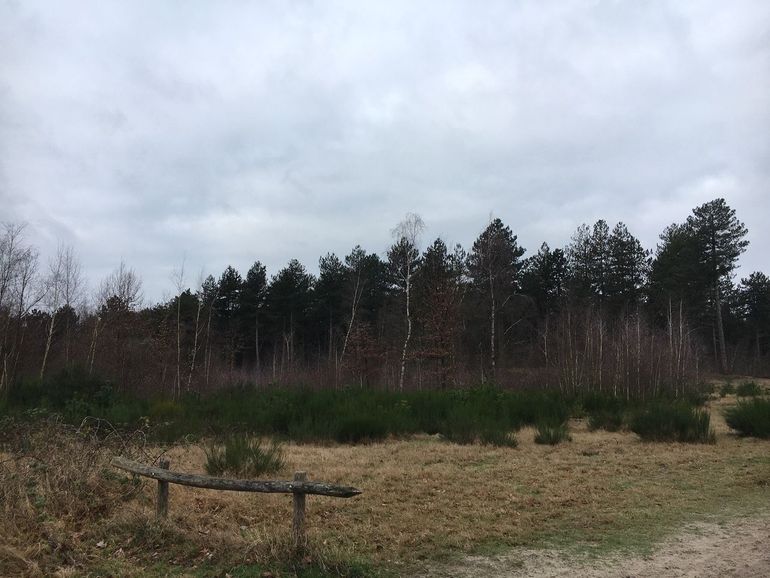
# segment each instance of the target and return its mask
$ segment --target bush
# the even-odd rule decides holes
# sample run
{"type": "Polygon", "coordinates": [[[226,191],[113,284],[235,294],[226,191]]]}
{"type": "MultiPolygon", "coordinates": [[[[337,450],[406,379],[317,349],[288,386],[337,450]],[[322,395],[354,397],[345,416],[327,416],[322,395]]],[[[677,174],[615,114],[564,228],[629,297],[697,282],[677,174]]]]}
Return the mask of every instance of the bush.
{"type": "Polygon", "coordinates": [[[158,421],[162,422],[169,421],[180,418],[183,414],[183,407],[178,403],[171,400],[157,400],[150,405],[149,410],[149,417],[154,421],[158,421]]]}
{"type": "Polygon", "coordinates": [[[762,394],[762,390],[758,384],[752,381],[748,381],[740,384],[736,390],[737,397],[754,397],[762,394]]]}
{"type": "Polygon", "coordinates": [[[727,381],[720,389],[720,397],[725,398],[727,395],[735,393],[735,387],[731,381],[727,381]]]}
{"type": "Polygon", "coordinates": [[[91,374],[88,370],[81,366],[72,366],[45,377],[45,379],[31,378],[21,380],[12,384],[8,392],[8,406],[19,408],[44,407],[56,410],[79,407],[84,415],[95,414],[111,405],[114,401],[114,392],[110,383],[97,376],[91,374]]]}
{"type": "Polygon", "coordinates": [[[657,402],[638,412],[631,421],[631,430],[646,441],[669,441],[693,443],[715,443],[715,432],[710,426],[710,415],[707,410],[698,409],[682,401],[666,403],[657,402]]]}
{"type": "Polygon", "coordinates": [[[756,397],[750,400],[741,401],[735,406],[725,411],[725,418],[728,425],[739,432],[743,436],[751,436],[761,438],[770,438],[770,399],[764,399],[756,397]]]}
{"type": "Polygon", "coordinates": [[[262,439],[246,436],[231,435],[224,439],[222,443],[215,442],[204,448],[206,455],[205,469],[209,475],[217,475],[226,474],[245,476],[255,476],[280,470],[284,465],[283,450],[279,443],[272,440],[269,445],[264,445],[262,439]]]}
{"type": "Polygon", "coordinates": [[[589,430],[594,431],[600,429],[612,432],[617,432],[622,428],[624,420],[624,411],[619,407],[614,409],[607,409],[594,411],[589,414],[588,425],[589,430]]]}
{"type": "Polygon", "coordinates": [[[566,422],[542,421],[537,426],[537,432],[534,441],[538,444],[556,445],[563,441],[571,441],[571,437],[566,422]]]}
{"type": "Polygon", "coordinates": [[[373,415],[351,415],[341,418],[336,427],[334,433],[334,439],[340,443],[350,443],[355,444],[363,442],[370,442],[384,439],[388,433],[388,426],[379,416],[373,415]]]}
{"type": "Polygon", "coordinates": [[[514,448],[518,446],[518,441],[514,433],[499,429],[484,429],[480,436],[480,442],[484,445],[489,445],[497,447],[505,447],[514,448]]]}

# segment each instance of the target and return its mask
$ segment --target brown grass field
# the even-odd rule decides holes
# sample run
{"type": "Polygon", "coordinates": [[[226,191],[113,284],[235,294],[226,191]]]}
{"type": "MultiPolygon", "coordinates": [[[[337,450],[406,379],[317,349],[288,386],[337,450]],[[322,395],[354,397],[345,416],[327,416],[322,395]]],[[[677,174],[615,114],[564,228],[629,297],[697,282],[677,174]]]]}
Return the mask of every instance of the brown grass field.
{"type": "Polygon", "coordinates": [[[286,468],[274,478],[288,479],[295,470],[306,470],[310,478],[360,487],[364,494],[349,500],[308,496],[309,551],[290,564],[291,496],[229,493],[170,485],[170,518],[164,523],[154,522],[154,481],[137,482],[106,465],[112,455],[123,453],[148,462],[165,452],[175,470],[203,473],[204,452],[193,444],[161,448],[114,436],[98,442],[46,421],[11,439],[0,459],[0,575],[61,576],[189,576],[460,575],[469,557],[512,556],[512,567],[517,567],[516,551],[557,551],[589,561],[607,556],[641,556],[689,523],[752,519],[770,512],[770,441],[735,437],[723,422],[722,409],[736,400],[731,396],[709,402],[717,438],[716,445],[643,443],[632,433],[589,432],[583,420],[571,422],[572,441],[555,447],[535,445],[531,429],[520,430],[517,449],[456,445],[428,436],[357,446],[286,445],[286,468]]]}

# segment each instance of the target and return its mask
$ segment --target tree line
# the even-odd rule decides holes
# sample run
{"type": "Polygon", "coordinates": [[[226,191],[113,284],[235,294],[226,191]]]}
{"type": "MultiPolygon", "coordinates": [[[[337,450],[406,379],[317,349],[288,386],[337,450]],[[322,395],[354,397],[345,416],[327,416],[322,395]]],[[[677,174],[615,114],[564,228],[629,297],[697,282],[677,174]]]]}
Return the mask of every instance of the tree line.
{"type": "Polygon", "coordinates": [[[65,245],[44,265],[21,224],[5,223],[0,240],[0,392],[25,379],[41,379],[72,365],[110,379],[120,389],[178,396],[234,384],[301,384],[320,387],[442,388],[488,383],[509,387],[550,387],[570,391],[602,391],[630,397],[682,391],[707,371],[758,373],[770,372],[770,279],[758,271],[735,283],[734,270],[748,245],[747,230],[722,198],[696,207],[685,221],[666,227],[654,252],[647,250],[622,222],[612,226],[603,220],[579,227],[566,247],[553,249],[545,242],[529,257],[508,224],[493,218],[470,247],[449,246],[440,237],[422,247],[424,224],[419,215],[409,214],[393,230],[393,243],[383,255],[355,246],[345,257],[329,253],[319,259],[318,275],[313,275],[295,258],[271,277],[258,260],[243,274],[231,267],[190,287],[183,266],[174,273],[175,297],[159,304],[143,305],[141,278],[123,262],[89,295],[77,254],[65,245]]]}

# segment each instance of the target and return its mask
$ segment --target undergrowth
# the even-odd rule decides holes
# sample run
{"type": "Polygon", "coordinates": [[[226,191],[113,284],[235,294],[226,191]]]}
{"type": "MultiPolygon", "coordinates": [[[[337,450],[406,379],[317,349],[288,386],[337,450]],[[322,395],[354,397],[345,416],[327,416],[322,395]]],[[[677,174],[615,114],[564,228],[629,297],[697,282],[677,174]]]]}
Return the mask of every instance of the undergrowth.
{"type": "Polygon", "coordinates": [[[728,425],[732,428],[738,431],[740,435],[762,438],[770,438],[770,399],[765,399],[757,397],[749,400],[740,400],[737,405],[729,408],[725,411],[725,418],[728,425]]]}
{"type": "Polygon", "coordinates": [[[246,435],[230,434],[222,440],[214,440],[204,447],[206,457],[205,468],[208,474],[213,475],[228,474],[238,476],[258,476],[262,474],[277,472],[285,466],[283,448],[274,439],[267,443],[260,438],[246,435]]]}
{"type": "Polygon", "coordinates": [[[694,443],[715,443],[715,433],[710,424],[710,414],[705,410],[690,406],[683,402],[664,403],[656,402],[639,411],[633,416],[630,426],[631,431],[639,435],[642,440],[649,441],[664,441],[694,443]]]}
{"type": "Polygon", "coordinates": [[[753,397],[758,396],[762,394],[762,390],[756,382],[752,381],[745,381],[738,386],[736,390],[736,395],[739,397],[753,397]]]}
{"type": "Polygon", "coordinates": [[[536,444],[552,445],[556,445],[564,441],[572,441],[567,424],[565,422],[547,421],[542,421],[536,425],[536,434],[534,440],[536,444]]]}
{"type": "MultiPolygon", "coordinates": [[[[602,392],[578,396],[551,390],[503,390],[490,385],[467,389],[395,392],[356,387],[334,390],[241,386],[219,391],[207,396],[188,394],[176,400],[161,396],[141,398],[120,393],[109,383],[91,375],[82,369],[72,368],[41,381],[29,380],[13,384],[0,411],[21,416],[32,410],[54,412],[70,423],[78,423],[85,416],[98,416],[125,430],[142,427],[153,442],[218,438],[232,433],[292,440],[301,443],[333,442],[349,444],[374,443],[389,438],[421,433],[440,436],[453,443],[466,444],[478,443],[510,447],[516,446],[514,432],[524,426],[563,424],[572,416],[587,416],[589,428],[615,431],[624,428],[628,417],[651,404],[602,392]]],[[[696,393],[676,402],[677,407],[694,407],[702,402],[703,396],[696,393]]],[[[548,433],[543,438],[559,437],[560,433],[548,433]]]]}

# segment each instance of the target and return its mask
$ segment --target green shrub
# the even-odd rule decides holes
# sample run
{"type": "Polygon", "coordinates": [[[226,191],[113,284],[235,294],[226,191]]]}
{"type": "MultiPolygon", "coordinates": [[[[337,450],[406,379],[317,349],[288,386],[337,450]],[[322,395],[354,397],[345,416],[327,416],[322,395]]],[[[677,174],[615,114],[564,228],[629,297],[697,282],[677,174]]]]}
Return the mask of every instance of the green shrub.
{"type": "Polygon", "coordinates": [[[624,421],[624,411],[619,408],[610,409],[597,410],[589,414],[588,425],[589,430],[593,431],[601,429],[612,432],[617,432],[622,428],[624,421]]]}
{"type": "Polygon", "coordinates": [[[334,432],[334,439],[340,443],[350,443],[355,444],[363,442],[370,442],[384,439],[388,434],[388,427],[381,417],[374,415],[351,415],[341,418],[338,422],[334,432]]]}
{"type": "Polygon", "coordinates": [[[646,441],[671,441],[693,443],[715,443],[715,432],[710,426],[710,415],[707,410],[695,408],[684,401],[666,403],[657,402],[636,413],[632,420],[630,429],[646,441]]]}
{"type": "Polygon", "coordinates": [[[183,415],[184,409],[181,404],[171,400],[158,400],[151,403],[149,410],[149,417],[154,421],[160,421],[162,422],[177,419],[183,415]]]}
{"type": "Polygon", "coordinates": [[[756,382],[752,381],[747,381],[742,383],[737,387],[736,391],[737,397],[754,397],[762,394],[762,390],[756,382]]]}
{"type": "Polygon", "coordinates": [[[566,422],[547,421],[543,421],[536,425],[537,431],[534,441],[538,444],[556,445],[563,441],[571,441],[571,437],[569,433],[568,427],[566,422]]]}
{"type": "Polygon", "coordinates": [[[69,406],[82,408],[83,417],[90,414],[95,414],[111,405],[114,400],[114,392],[110,383],[97,376],[92,374],[82,366],[72,366],[47,376],[43,379],[33,378],[22,379],[12,384],[8,393],[8,406],[20,408],[45,407],[57,410],[63,410],[69,406]]]}
{"type": "Polygon", "coordinates": [[[732,381],[728,381],[721,386],[719,393],[722,398],[726,397],[727,395],[735,393],[735,388],[732,381]]]}
{"type": "Polygon", "coordinates": [[[500,429],[491,428],[483,430],[480,435],[479,440],[483,445],[489,445],[497,447],[503,447],[514,448],[518,446],[518,441],[514,433],[500,429]]]}
{"type": "Polygon", "coordinates": [[[732,428],[738,431],[741,435],[762,438],[770,438],[770,399],[765,399],[756,397],[750,400],[741,401],[735,406],[725,411],[725,418],[728,425],[732,428]]]}
{"type": "Polygon", "coordinates": [[[213,442],[204,449],[206,456],[205,470],[211,475],[217,475],[226,474],[242,476],[255,476],[280,470],[284,466],[283,449],[274,439],[266,445],[261,438],[239,435],[229,435],[221,443],[213,442]]]}

